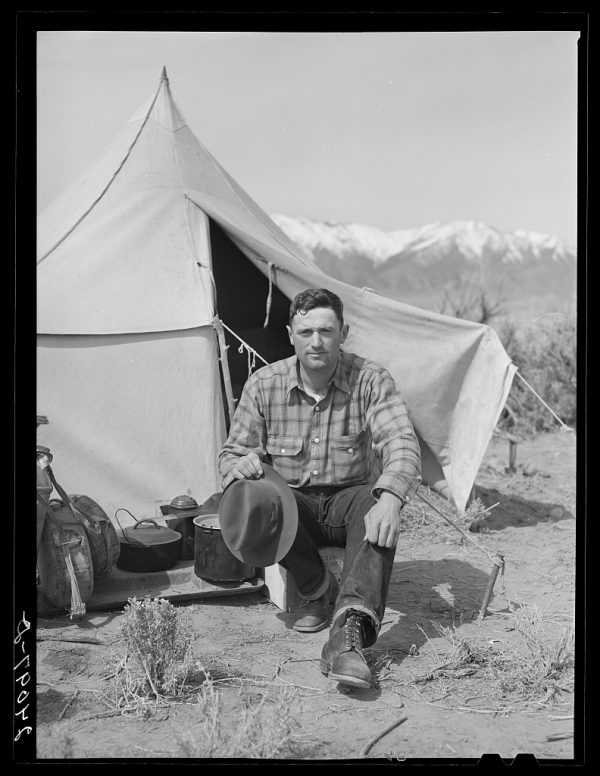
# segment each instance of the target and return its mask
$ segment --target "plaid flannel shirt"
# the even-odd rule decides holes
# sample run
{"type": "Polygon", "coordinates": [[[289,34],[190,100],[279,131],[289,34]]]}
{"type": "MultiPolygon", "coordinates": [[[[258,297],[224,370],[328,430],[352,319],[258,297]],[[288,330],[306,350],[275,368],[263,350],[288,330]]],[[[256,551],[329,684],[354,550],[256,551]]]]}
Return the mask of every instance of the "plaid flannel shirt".
{"type": "Polygon", "coordinates": [[[228,438],[219,455],[219,466],[223,489],[233,480],[231,470],[238,458],[253,451],[266,463],[272,466],[292,487],[347,486],[372,483],[374,497],[378,497],[381,490],[390,491],[407,502],[420,484],[420,447],[405,405],[389,372],[377,363],[341,350],[338,363],[325,398],[317,401],[305,392],[300,382],[297,357],[293,356],[261,368],[249,377],[245,385],[231,425],[228,438]]]}

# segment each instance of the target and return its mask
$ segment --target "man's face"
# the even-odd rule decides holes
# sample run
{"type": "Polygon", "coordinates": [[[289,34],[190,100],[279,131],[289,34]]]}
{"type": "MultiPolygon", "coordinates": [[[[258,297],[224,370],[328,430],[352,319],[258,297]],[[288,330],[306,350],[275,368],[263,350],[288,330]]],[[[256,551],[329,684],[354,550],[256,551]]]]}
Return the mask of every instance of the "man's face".
{"type": "Polygon", "coordinates": [[[292,320],[291,326],[287,327],[290,341],[301,364],[307,372],[330,371],[337,364],[340,346],[346,339],[348,332],[348,324],[341,325],[335,313],[331,308],[319,307],[310,310],[305,313],[297,313],[292,320]]]}

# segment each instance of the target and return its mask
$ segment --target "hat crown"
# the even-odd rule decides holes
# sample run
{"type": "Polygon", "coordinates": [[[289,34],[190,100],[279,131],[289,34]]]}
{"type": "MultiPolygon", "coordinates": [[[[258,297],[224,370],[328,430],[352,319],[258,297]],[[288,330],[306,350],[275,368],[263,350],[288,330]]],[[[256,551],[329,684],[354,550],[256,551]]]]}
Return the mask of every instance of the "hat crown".
{"type": "Polygon", "coordinates": [[[239,509],[239,519],[234,522],[229,538],[231,548],[239,551],[256,548],[266,541],[270,541],[280,530],[283,518],[283,512],[281,498],[276,488],[269,482],[263,480],[253,481],[243,479],[233,484],[232,501],[230,505],[231,510],[239,509]]]}
{"type": "Polygon", "coordinates": [[[254,566],[265,567],[274,564],[284,557],[290,549],[297,531],[298,514],[295,497],[286,481],[268,465],[263,463],[264,476],[259,479],[245,479],[233,480],[226,488],[222,495],[219,506],[219,518],[223,538],[227,547],[237,558],[254,566]]]}

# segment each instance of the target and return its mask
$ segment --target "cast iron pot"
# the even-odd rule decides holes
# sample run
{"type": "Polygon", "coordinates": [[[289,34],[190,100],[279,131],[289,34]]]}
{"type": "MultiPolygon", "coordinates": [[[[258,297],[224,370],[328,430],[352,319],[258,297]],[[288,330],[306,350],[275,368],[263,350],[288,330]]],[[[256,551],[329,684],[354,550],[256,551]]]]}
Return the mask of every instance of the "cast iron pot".
{"type": "Polygon", "coordinates": [[[123,536],[120,541],[120,552],[117,565],[121,570],[135,572],[152,572],[165,570],[173,567],[180,557],[182,538],[181,534],[167,527],[158,525],[154,520],[146,519],[137,522],[134,526],[121,529],[123,536]],[[151,524],[150,528],[142,524],[151,524]]]}

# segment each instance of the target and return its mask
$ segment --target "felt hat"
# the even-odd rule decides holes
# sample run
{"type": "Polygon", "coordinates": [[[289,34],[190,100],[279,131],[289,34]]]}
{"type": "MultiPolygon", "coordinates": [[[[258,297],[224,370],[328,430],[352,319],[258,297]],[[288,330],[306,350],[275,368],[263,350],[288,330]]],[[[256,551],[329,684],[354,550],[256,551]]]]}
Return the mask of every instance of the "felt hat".
{"type": "Polygon", "coordinates": [[[161,505],[160,509],[163,515],[169,515],[175,517],[195,517],[201,515],[201,507],[193,497],[188,495],[181,495],[176,497],[167,505],[161,505]]]}
{"type": "Polygon", "coordinates": [[[262,464],[264,476],[259,479],[237,479],[232,481],[222,494],[219,509],[219,522],[224,542],[231,553],[240,560],[252,566],[263,568],[277,563],[288,553],[296,536],[298,521],[298,512],[295,497],[287,483],[276,471],[266,464],[262,464]]]}

